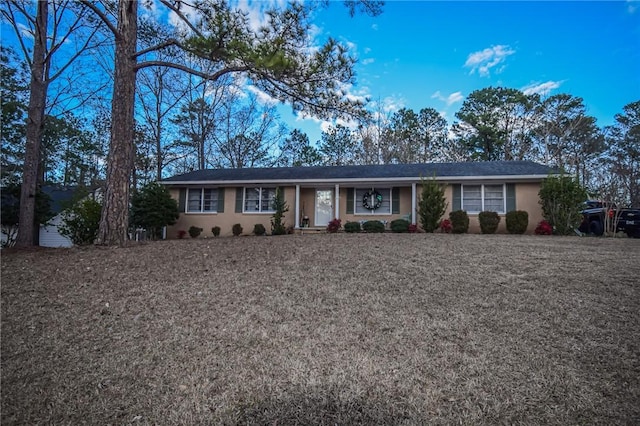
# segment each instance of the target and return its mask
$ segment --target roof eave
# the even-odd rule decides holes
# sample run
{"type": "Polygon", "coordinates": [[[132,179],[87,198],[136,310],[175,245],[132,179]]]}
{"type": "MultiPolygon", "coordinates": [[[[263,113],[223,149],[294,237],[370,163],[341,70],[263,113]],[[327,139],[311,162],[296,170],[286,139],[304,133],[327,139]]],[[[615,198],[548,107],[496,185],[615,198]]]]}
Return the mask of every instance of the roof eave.
{"type": "MultiPolygon", "coordinates": [[[[274,184],[294,186],[299,185],[346,184],[381,183],[403,183],[408,184],[420,182],[422,178],[419,175],[414,177],[396,177],[386,178],[382,177],[368,178],[341,178],[319,179],[270,179],[216,180],[171,181],[159,181],[160,184],[171,186],[186,186],[205,185],[228,186],[240,186],[256,184],[274,184]]],[[[476,176],[435,176],[436,181],[445,181],[451,183],[457,183],[473,181],[491,181],[514,182],[539,181],[548,177],[548,174],[532,174],[528,175],[498,175],[476,176]]]]}

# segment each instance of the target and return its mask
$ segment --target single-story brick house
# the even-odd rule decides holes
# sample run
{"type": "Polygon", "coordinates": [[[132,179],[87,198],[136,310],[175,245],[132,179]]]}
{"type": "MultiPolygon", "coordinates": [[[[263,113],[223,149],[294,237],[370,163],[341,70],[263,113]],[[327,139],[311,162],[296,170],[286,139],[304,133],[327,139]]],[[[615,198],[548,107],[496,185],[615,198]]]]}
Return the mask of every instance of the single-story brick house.
{"type": "Polygon", "coordinates": [[[552,168],[529,161],[495,161],[483,162],[332,166],[227,169],[199,170],[161,180],[179,204],[180,216],[176,224],[168,228],[167,238],[176,238],[180,230],[186,231],[192,226],[203,228],[203,236],[211,236],[211,227],[220,226],[222,235],[231,235],[233,224],[240,223],[246,233],[252,232],[255,224],[263,224],[268,231],[273,213],[271,202],[278,186],[283,189],[289,210],[285,216],[286,225],[298,230],[306,227],[324,229],[331,219],[340,218],[343,224],[348,221],[380,220],[387,223],[398,218],[406,218],[412,223],[418,223],[417,210],[422,178],[434,178],[445,186],[445,194],[449,204],[445,216],[452,210],[464,209],[470,216],[470,232],[479,232],[478,213],[484,210],[498,211],[503,218],[497,232],[506,232],[504,216],[510,210],[526,210],[529,214],[529,226],[527,232],[531,233],[542,217],[538,193],[542,180],[556,171],[552,168]]]}

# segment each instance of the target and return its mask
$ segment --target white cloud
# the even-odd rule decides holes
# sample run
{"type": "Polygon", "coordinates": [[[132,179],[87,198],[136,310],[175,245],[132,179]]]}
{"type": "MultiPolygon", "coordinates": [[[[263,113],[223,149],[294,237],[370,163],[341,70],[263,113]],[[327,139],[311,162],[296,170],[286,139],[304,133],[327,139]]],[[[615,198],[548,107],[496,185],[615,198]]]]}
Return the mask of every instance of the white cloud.
{"type": "Polygon", "coordinates": [[[452,93],[447,96],[444,96],[440,91],[436,91],[431,97],[439,100],[445,102],[447,106],[450,106],[455,103],[462,101],[464,97],[460,91],[452,93]]]}
{"type": "Polygon", "coordinates": [[[354,89],[353,85],[341,82],[337,82],[339,93],[347,99],[351,101],[360,102],[366,102],[369,97],[369,92],[367,86],[360,89],[354,89]]]}
{"type": "Polygon", "coordinates": [[[248,85],[246,89],[256,95],[258,102],[264,105],[273,106],[279,103],[279,101],[257,87],[252,85],[248,85]]]}
{"type": "Polygon", "coordinates": [[[324,132],[326,132],[332,128],[337,127],[335,126],[340,125],[354,131],[358,128],[359,124],[356,120],[348,120],[338,119],[334,121],[329,121],[325,120],[320,123],[320,129],[324,132]]]}
{"type": "Polygon", "coordinates": [[[540,83],[536,82],[528,85],[522,88],[521,90],[525,95],[536,94],[543,95],[547,95],[553,90],[559,88],[563,81],[547,81],[549,82],[540,83]]]}
{"type": "Polygon", "coordinates": [[[371,28],[373,29],[371,30],[377,31],[379,27],[378,28],[378,24],[372,24],[371,28]]]}
{"type": "Polygon", "coordinates": [[[403,108],[404,108],[406,104],[405,100],[401,97],[393,96],[388,96],[382,100],[382,109],[384,112],[391,113],[398,111],[403,108]]]}
{"type": "Polygon", "coordinates": [[[633,14],[638,10],[638,7],[640,3],[638,0],[626,0],[627,8],[628,13],[633,14]]]}
{"type": "Polygon", "coordinates": [[[362,60],[362,64],[365,65],[367,65],[375,62],[375,59],[371,58],[367,58],[367,59],[362,60]]]}
{"type": "MultiPolygon", "coordinates": [[[[479,75],[484,77],[490,75],[490,70],[498,65],[503,64],[506,58],[507,57],[515,53],[515,51],[507,45],[497,45],[470,54],[465,62],[464,66],[471,69],[470,74],[474,74],[477,70],[479,75]]],[[[495,70],[497,73],[501,72],[504,66],[495,70]]]]}
{"type": "Polygon", "coordinates": [[[160,13],[157,2],[154,0],[146,0],[141,3],[141,15],[146,18],[151,19],[160,20],[160,13]]]}

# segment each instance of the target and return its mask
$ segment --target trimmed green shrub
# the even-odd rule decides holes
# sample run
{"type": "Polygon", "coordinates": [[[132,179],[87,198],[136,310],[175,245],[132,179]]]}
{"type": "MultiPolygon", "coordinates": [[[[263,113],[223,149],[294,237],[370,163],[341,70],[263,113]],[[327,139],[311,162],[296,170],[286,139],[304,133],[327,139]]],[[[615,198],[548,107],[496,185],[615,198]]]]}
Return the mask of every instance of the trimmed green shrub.
{"type": "Polygon", "coordinates": [[[259,236],[265,235],[266,234],[266,230],[263,224],[255,224],[254,227],[253,231],[254,235],[259,236]]]}
{"type": "Polygon", "coordinates": [[[197,238],[200,235],[203,230],[204,229],[199,227],[193,226],[191,226],[188,231],[189,235],[193,238],[197,238]]]}
{"type": "Polygon", "coordinates": [[[371,221],[366,221],[362,226],[362,228],[364,232],[373,233],[381,233],[385,232],[385,227],[383,223],[377,220],[369,220],[371,221]]]}
{"type": "Polygon", "coordinates": [[[219,226],[215,226],[213,227],[212,227],[211,231],[214,237],[218,237],[219,236],[221,232],[221,228],[219,226]]]}
{"type": "Polygon", "coordinates": [[[451,222],[451,232],[455,234],[462,234],[468,232],[469,224],[469,218],[467,212],[463,210],[456,210],[458,211],[453,211],[449,213],[449,218],[451,222]]]}
{"type": "Polygon", "coordinates": [[[409,230],[410,222],[405,219],[396,219],[391,222],[390,225],[391,230],[395,233],[405,233],[409,232],[409,230]]]}
{"type": "Polygon", "coordinates": [[[482,235],[483,234],[494,234],[497,229],[501,219],[497,212],[491,211],[481,211],[478,216],[482,235]]]}
{"type": "Polygon", "coordinates": [[[232,226],[232,232],[234,236],[238,236],[242,234],[243,230],[241,224],[237,223],[232,226]]]}
{"type": "Polygon", "coordinates": [[[528,212],[519,210],[511,211],[506,214],[506,225],[507,231],[511,234],[523,234],[526,232],[528,225],[528,212]]]}
{"type": "Polygon", "coordinates": [[[361,226],[359,222],[351,221],[349,221],[345,223],[344,227],[344,231],[348,233],[357,233],[361,232],[361,226]]]}
{"type": "Polygon", "coordinates": [[[435,177],[431,179],[421,179],[422,190],[420,198],[418,202],[418,214],[422,227],[425,232],[432,233],[437,229],[448,205],[444,194],[445,190],[444,186],[437,183],[435,177]]]}
{"type": "Polygon", "coordinates": [[[328,224],[326,230],[329,233],[337,233],[339,230],[341,226],[341,220],[336,218],[336,219],[331,220],[328,224]]]}

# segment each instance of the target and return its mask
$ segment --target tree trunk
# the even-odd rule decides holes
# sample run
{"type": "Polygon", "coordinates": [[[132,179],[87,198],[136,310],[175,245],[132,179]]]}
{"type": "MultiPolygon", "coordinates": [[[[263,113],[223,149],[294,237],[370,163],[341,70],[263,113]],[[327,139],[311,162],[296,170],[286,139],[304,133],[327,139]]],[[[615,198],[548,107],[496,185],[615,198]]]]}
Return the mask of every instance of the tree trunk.
{"type": "Polygon", "coordinates": [[[30,94],[26,132],[25,156],[23,170],[23,178],[21,187],[19,221],[19,228],[16,243],[16,247],[29,247],[34,245],[36,225],[35,210],[38,176],[41,153],[40,153],[44,122],[44,115],[47,86],[45,78],[48,14],[48,1],[38,1],[37,6],[35,33],[31,71],[30,94]]]}
{"type": "Polygon", "coordinates": [[[96,244],[113,245],[125,245],[127,241],[130,180],[133,164],[134,142],[134,104],[135,100],[136,62],[135,58],[137,38],[137,0],[118,0],[118,33],[116,37],[114,89],[112,100],[112,116],[109,155],[108,154],[106,183],[101,220],[96,244]]]}

